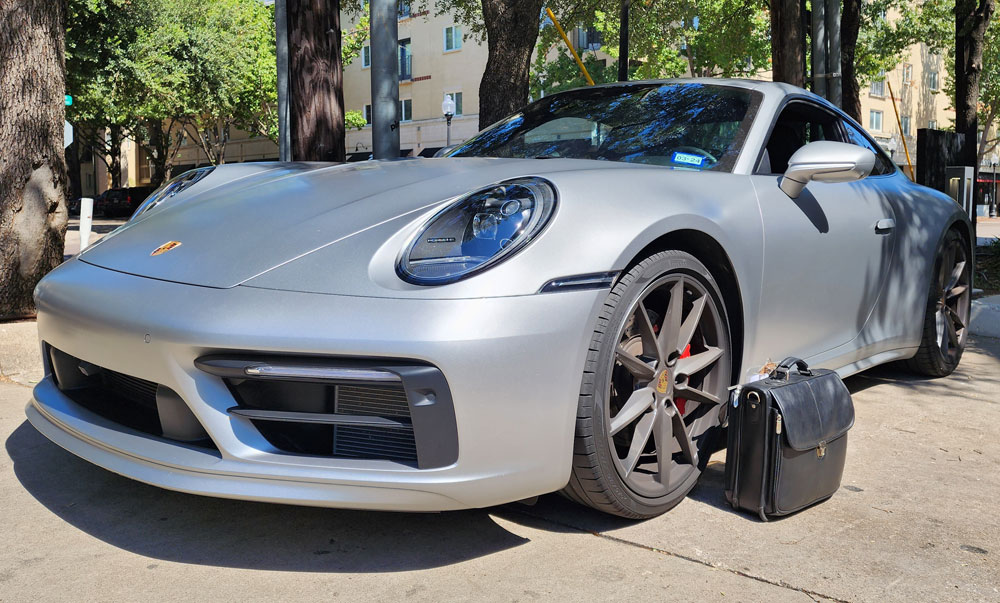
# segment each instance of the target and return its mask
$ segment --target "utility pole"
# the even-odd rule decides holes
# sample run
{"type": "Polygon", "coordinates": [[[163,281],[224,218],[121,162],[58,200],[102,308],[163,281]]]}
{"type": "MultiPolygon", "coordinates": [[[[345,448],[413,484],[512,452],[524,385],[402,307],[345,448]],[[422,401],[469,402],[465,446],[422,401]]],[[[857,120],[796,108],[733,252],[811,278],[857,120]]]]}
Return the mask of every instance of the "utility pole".
{"type": "Polygon", "coordinates": [[[825,7],[824,0],[819,0],[812,3],[811,18],[811,51],[812,92],[827,99],[827,79],[829,72],[827,64],[825,7]]]}
{"type": "Polygon", "coordinates": [[[394,159],[400,156],[400,144],[398,124],[399,108],[399,61],[397,3],[395,0],[370,0],[371,78],[373,158],[378,159],[394,159]]]}
{"type": "MultiPolygon", "coordinates": [[[[842,107],[841,30],[841,0],[826,0],[825,18],[826,22],[826,36],[828,45],[826,72],[829,76],[827,87],[828,93],[827,98],[838,107],[842,107]]],[[[816,0],[817,5],[824,0],[816,0]]]]}
{"type": "Polygon", "coordinates": [[[287,0],[276,0],[275,5],[276,46],[277,68],[278,122],[279,161],[287,162],[291,160],[289,97],[289,88],[288,67],[289,63],[287,25],[287,0]]]}
{"type": "Polygon", "coordinates": [[[620,25],[620,35],[618,72],[618,81],[628,81],[629,77],[628,73],[629,51],[629,24],[630,0],[621,0],[620,25]]]}

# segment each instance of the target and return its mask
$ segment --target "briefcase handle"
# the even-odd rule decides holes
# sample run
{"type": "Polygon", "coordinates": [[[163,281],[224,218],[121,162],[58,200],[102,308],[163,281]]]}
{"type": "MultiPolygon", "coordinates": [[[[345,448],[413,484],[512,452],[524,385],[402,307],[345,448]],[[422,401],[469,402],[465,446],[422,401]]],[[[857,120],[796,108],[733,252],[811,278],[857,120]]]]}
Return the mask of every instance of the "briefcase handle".
{"type": "Polygon", "coordinates": [[[803,360],[795,357],[787,357],[779,363],[771,373],[771,377],[775,379],[788,380],[792,368],[795,368],[798,373],[803,375],[810,376],[812,375],[807,363],[803,360]]]}

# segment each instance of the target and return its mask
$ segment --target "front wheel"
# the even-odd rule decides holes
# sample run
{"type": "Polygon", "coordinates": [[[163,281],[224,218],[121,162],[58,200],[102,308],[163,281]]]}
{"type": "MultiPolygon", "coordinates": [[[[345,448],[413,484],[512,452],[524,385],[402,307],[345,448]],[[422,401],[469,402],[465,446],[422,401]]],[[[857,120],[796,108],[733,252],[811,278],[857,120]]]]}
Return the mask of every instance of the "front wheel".
{"type": "Polygon", "coordinates": [[[942,377],[951,374],[958,365],[967,342],[968,327],[971,310],[971,276],[972,264],[965,241],[955,230],[948,230],[935,261],[924,319],[921,343],[916,355],[907,361],[907,367],[917,373],[933,377],[942,377]]]}
{"type": "Polygon", "coordinates": [[[692,255],[678,251],[664,251],[647,257],[626,273],[609,294],[593,336],[583,378],[579,401],[572,476],[564,493],[573,500],[605,512],[629,518],[646,518],[659,515],[678,504],[693,488],[712,453],[731,379],[732,361],[728,320],[719,288],[707,268],[692,255]]]}

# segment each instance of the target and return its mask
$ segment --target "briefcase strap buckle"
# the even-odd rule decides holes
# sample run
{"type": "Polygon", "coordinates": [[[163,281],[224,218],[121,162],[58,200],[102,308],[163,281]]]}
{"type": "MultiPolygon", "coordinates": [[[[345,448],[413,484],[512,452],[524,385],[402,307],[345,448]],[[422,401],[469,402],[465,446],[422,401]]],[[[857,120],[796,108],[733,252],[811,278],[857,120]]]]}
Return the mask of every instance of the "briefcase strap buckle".
{"type": "Polygon", "coordinates": [[[827,446],[826,442],[820,442],[816,450],[817,456],[819,458],[824,458],[826,454],[827,446]]]}

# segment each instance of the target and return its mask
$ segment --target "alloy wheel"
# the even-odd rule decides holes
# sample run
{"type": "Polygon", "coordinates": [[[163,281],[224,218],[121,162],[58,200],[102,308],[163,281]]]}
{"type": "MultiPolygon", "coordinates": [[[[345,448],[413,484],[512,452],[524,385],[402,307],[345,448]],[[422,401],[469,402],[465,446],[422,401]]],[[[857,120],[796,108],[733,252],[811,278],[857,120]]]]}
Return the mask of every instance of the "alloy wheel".
{"type": "Polygon", "coordinates": [[[718,420],[719,412],[726,399],[731,363],[722,313],[716,300],[699,280],[683,273],[672,273],[661,277],[650,284],[634,304],[619,334],[612,364],[606,422],[613,461],[623,482],[637,494],[652,499],[669,494],[696,477],[700,467],[699,441],[718,420]]]}
{"type": "Polygon", "coordinates": [[[956,237],[948,242],[942,251],[940,265],[937,277],[939,296],[936,306],[935,320],[937,331],[937,339],[940,350],[945,359],[953,361],[964,347],[969,319],[971,288],[969,283],[971,272],[966,250],[960,238],[956,237]]]}

